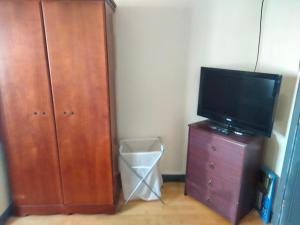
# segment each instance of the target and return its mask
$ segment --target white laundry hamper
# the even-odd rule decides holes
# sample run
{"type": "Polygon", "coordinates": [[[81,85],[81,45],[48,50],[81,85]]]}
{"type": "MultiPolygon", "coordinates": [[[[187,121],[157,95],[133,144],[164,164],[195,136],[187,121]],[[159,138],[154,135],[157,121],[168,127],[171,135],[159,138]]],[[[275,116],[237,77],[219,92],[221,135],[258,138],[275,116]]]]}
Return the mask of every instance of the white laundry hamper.
{"type": "Polygon", "coordinates": [[[160,189],[163,183],[161,174],[159,170],[159,161],[162,156],[164,151],[164,147],[159,138],[144,138],[142,139],[124,139],[120,141],[120,147],[119,166],[121,175],[122,185],[123,192],[126,203],[130,200],[141,199],[149,201],[158,199],[162,201],[160,189]]]}

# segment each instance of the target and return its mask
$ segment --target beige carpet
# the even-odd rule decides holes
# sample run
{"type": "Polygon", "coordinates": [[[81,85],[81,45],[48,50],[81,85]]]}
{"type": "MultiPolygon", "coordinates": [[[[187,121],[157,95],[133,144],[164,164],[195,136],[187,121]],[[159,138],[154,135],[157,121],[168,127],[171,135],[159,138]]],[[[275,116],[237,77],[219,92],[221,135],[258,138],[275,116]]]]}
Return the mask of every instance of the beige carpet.
{"type": "MultiPolygon", "coordinates": [[[[167,205],[162,205],[159,201],[151,202],[138,201],[130,202],[128,205],[120,207],[120,211],[115,215],[66,215],[44,216],[30,216],[19,218],[10,218],[6,224],[7,225],[230,225],[230,222],[229,222],[205,206],[187,196],[183,196],[184,184],[182,183],[166,183],[163,188],[163,198],[167,205]]],[[[258,214],[254,211],[253,211],[241,221],[240,225],[263,225],[263,222],[259,218],[258,214]]]]}

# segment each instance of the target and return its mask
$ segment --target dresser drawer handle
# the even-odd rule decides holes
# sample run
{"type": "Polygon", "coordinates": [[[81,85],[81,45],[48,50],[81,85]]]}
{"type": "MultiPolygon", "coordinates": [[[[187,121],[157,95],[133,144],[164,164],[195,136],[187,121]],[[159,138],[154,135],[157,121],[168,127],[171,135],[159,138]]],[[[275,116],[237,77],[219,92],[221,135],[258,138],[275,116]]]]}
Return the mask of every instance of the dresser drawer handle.
{"type": "Polygon", "coordinates": [[[217,150],[215,146],[213,146],[211,147],[212,151],[216,152],[216,150],[217,150]]]}
{"type": "Polygon", "coordinates": [[[215,166],[213,162],[210,162],[209,165],[210,170],[211,169],[215,169],[215,166]]]}
{"type": "Polygon", "coordinates": [[[208,184],[208,186],[212,187],[213,185],[212,179],[209,179],[208,184]]]}

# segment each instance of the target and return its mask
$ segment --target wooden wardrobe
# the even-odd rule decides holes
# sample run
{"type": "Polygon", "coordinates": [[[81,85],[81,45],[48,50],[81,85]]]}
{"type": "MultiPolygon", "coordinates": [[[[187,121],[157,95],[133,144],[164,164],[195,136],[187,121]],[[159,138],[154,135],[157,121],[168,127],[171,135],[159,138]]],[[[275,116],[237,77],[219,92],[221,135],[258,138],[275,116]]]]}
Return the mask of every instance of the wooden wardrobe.
{"type": "Polygon", "coordinates": [[[119,190],[119,175],[117,165],[117,144],[115,119],[114,70],[112,16],[116,6],[112,0],[0,0],[0,97],[1,131],[7,157],[14,210],[15,215],[69,213],[115,213],[119,190]]]}

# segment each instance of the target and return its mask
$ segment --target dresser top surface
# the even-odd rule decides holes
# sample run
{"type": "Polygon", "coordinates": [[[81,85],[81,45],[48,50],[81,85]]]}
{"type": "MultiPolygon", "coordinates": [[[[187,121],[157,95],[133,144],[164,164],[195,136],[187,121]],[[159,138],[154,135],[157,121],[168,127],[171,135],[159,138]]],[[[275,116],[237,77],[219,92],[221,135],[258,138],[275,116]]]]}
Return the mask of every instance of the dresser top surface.
{"type": "Polygon", "coordinates": [[[262,141],[264,137],[260,136],[250,135],[237,135],[233,133],[227,135],[216,131],[209,127],[209,121],[207,120],[203,121],[202,121],[190,124],[189,125],[190,128],[203,131],[211,135],[217,136],[230,142],[235,142],[243,144],[248,144],[254,141],[262,141]]]}

